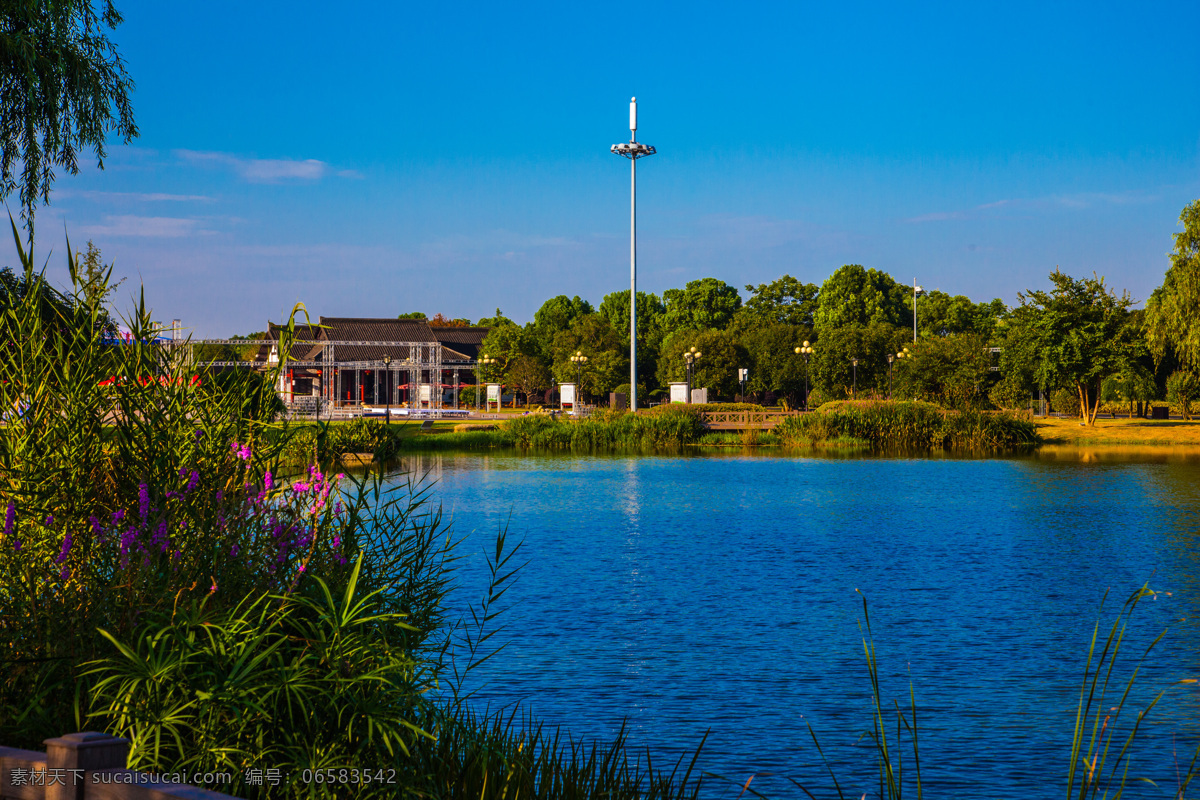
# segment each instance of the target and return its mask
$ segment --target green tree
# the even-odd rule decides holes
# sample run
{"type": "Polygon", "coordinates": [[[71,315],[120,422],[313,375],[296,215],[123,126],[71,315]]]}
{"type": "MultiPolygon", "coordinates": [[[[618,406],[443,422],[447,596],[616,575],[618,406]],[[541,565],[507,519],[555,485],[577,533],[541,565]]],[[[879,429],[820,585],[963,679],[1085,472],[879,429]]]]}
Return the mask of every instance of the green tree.
{"type": "Polygon", "coordinates": [[[665,339],[659,365],[658,379],[661,385],[686,380],[686,361],[682,354],[694,346],[702,355],[695,365],[693,387],[710,389],[710,400],[733,397],[738,390],[737,369],[749,366],[749,355],[733,334],[725,330],[703,329],[675,331],[665,339]]]}
{"type": "Polygon", "coordinates": [[[841,399],[850,397],[856,379],[858,396],[886,394],[888,379],[887,354],[896,352],[906,342],[907,330],[883,323],[877,323],[867,326],[849,326],[823,331],[813,345],[814,353],[811,359],[812,388],[819,390],[827,399],[841,399]],[[856,369],[852,362],[856,357],[859,362],[856,369]]]}
{"type": "Polygon", "coordinates": [[[1148,343],[1157,361],[1161,361],[1169,350],[1173,350],[1182,365],[1193,371],[1200,371],[1200,199],[1186,206],[1179,217],[1185,230],[1174,234],[1175,247],[1170,256],[1171,265],[1167,271],[1162,285],[1153,292],[1146,305],[1145,326],[1148,343]]]}
{"type": "Polygon", "coordinates": [[[750,285],[744,287],[751,295],[737,314],[736,325],[742,331],[752,326],[779,324],[804,327],[812,330],[819,292],[817,284],[804,283],[789,275],[784,275],[768,284],[750,285]]]}
{"type": "Polygon", "coordinates": [[[18,189],[27,227],[32,230],[35,206],[48,202],[56,166],[76,175],[79,150],[90,149],[102,169],[108,132],[113,131],[127,144],[138,134],[129,97],[133,85],[115,45],[108,39],[107,30],[113,30],[123,21],[110,0],[57,0],[53,2],[18,2],[11,0],[0,6],[0,52],[4,53],[0,70],[0,137],[4,142],[0,161],[0,189],[5,197],[18,189]]]}
{"type": "Polygon", "coordinates": [[[954,336],[930,337],[913,344],[906,358],[897,360],[894,365],[894,396],[933,402],[944,407],[962,410],[985,407],[989,392],[997,377],[991,370],[993,359],[987,340],[980,334],[971,332],[954,336]]]}
{"type": "Polygon", "coordinates": [[[124,281],[124,277],[115,283],[111,281],[112,266],[103,263],[100,249],[89,239],[86,246],[86,252],[82,254],[76,252],[75,257],[76,263],[84,269],[81,277],[83,282],[82,286],[85,302],[96,302],[103,306],[107,305],[110,297],[124,281]]]}
{"type": "Polygon", "coordinates": [[[1139,407],[1139,416],[1146,402],[1154,399],[1159,394],[1152,370],[1139,359],[1134,359],[1119,372],[1105,379],[1102,389],[1102,399],[1106,402],[1128,403],[1130,419],[1134,414],[1135,402],[1139,407]]]}
{"type": "Polygon", "coordinates": [[[953,296],[938,290],[932,290],[918,301],[918,330],[920,336],[949,336],[968,333],[978,334],[989,340],[992,336],[997,322],[1007,311],[1005,304],[999,298],[987,303],[977,303],[962,295],[953,296]]]}
{"type": "Polygon", "coordinates": [[[569,328],[576,318],[586,314],[594,313],[594,309],[589,302],[577,296],[569,298],[565,295],[559,295],[544,302],[535,314],[533,322],[537,329],[553,334],[569,328]]]}
{"type": "Polygon", "coordinates": [[[475,324],[479,327],[499,327],[505,325],[517,325],[514,321],[506,317],[499,308],[496,308],[495,316],[490,318],[482,318],[475,324]]]}
{"type": "Polygon", "coordinates": [[[1053,388],[1039,383],[1037,376],[1038,353],[1037,348],[1037,339],[1034,333],[1035,308],[1018,306],[1007,319],[999,320],[994,332],[995,340],[1001,349],[998,364],[1001,378],[997,396],[993,401],[1000,408],[1015,407],[1035,391],[1045,392],[1053,388]]]}
{"type": "Polygon", "coordinates": [[[397,320],[426,320],[428,316],[423,312],[415,311],[413,312],[402,313],[397,316],[397,320]]]}
{"type": "Polygon", "coordinates": [[[483,380],[493,382],[506,380],[510,368],[521,355],[533,355],[526,330],[509,321],[507,323],[491,327],[480,348],[480,354],[495,359],[496,363],[487,365],[481,368],[480,373],[483,380]]]}
{"type": "Polygon", "coordinates": [[[595,312],[589,302],[578,297],[569,298],[565,295],[559,295],[544,302],[535,314],[533,322],[533,344],[546,361],[552,360],[550,353],[554,338],[558,333],[569,329],[575,320],[581,316],[595,312]]]}
{"type": "Polygon", "coordinates": [[[911,308],[908,290],[884,272],[856,265],[843,265],[824,282],[818,295],[814,323],[818,331],[875,324],[885,324],[902,327],[911,324],[911,308]]]}
{"type": "Polygon", "coordinates": [[[628,380],[629,365],[627,344],[622,344],[620,334],[598,313],[579,316],[568,330],[562,331],[555,336],[551,349],[552,359],[552,372],[557,382],[575,382],[578,374],[581,392],[604,395],[628,380]],[[586,364],[581,369],[569,358],[578,352],[588,357],[586,364]]]}
{"type": "Polygon", "coordinates": [[[744,365],[750,369],[747,391],[754,394],[769,392],[786,395],[794,402],[802,395],[805,381],[805,362],[802,356],[795,353],[795,348],[813,337],[811,330],[800,326],[781,323],[773,323],[751,328],[743,332],[739,339],[749,358],[748,364],[744,365]]]}
{"type": "Polygon", "coordinates": [[[530,395],[535,392],[544,391],[550,385],[550,374],[540,359],[529,355],[520,355],[513,362],[508,370],[508,382],[512,388],[525,394],[527,406],[530,401],[530,395]]]}
{"type": "Polygon", "coordinates": [[[1167,382],[1167,398],[1169,402],[1179,405],[1185,420],[1190,420],[1192,402],[1200,395],[1200,377],[1189,370],[1180,370],[1171,375],[1167,382]]]}
{"type": "Polygon", "coordinates": [[[1108,289],[1101,277],[1077,280],[1057,270],[1049,276],[1054,288],[1049,292],[1035,290],[1017,296],[1025,311],[1016,318],[1026,329],[1026,335],[1034,356],[1034,378],[1037,385],[1049,387],[1068,386],[1078,398],[1081,417],[1090,425],[1094,425],[1100,401],[1102,383],[1105,378],[1124,369],[1136,355],[1136,334],[1128,309],[1132,302],[1127,292],[1118,297],[1108,289]]]}
{"type": "Polygon", "coordinates": [[[670,289],[664,292],[665,311],[663,315],[663,331],[669,334],[680,330],[724,329],[729,326],[742,303],[741,298],[736,288],[718,279],[711,277],[688,282],[684,289],[670,289]]]}
{"type": "MultiPolygon", "coordinates": [[[[638,355],[638,381],[640,386],[654,383],[663,336],[663,317],[666,307],[657,295],[638,291],[637,296],[638,355]]],[[[630,312],[630,294],[628,289],[605,295],[597,311],[621,337],[624,352],[629,352],[630,312]]]]}

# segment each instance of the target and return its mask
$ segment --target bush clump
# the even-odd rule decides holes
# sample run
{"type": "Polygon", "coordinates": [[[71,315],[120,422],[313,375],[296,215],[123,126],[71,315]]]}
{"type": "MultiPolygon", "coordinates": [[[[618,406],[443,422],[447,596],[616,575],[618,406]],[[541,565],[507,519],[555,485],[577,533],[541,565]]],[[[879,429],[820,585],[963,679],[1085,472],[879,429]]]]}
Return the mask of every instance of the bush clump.
{"type": "Polygon", "coordinates": [[[659,406],[651,413],[634,413],[616,411],[600,412],[587,419],[571,422],[541,414],[519,417],[504,424],[499,432],[514,445],[522,448],[596,450],[630,448],[675,448],[694,443],[704,432],[703,422],[692,406],[659,406]]]}
{"type": "Polygon", "coordinates": [[[1038,439],[1033,421],[1009,412],[950,411],[929,403],[914,401],[834,401],[823,405],[816,412],[787,418],[775,428],[775,433],[789,445],[810,445],[857,439],[874,447],[929,449],[970,449],[977,448],[1008,449],[1034,445],[1038,439]]]}

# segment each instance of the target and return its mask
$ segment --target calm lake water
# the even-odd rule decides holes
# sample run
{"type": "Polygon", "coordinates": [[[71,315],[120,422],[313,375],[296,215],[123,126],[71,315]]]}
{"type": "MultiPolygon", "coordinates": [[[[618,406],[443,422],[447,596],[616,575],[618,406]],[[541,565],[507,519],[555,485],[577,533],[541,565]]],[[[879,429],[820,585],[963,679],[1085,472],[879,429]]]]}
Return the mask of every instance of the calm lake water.
{"type": "MultiPolygon", "coordinates": [[[[516,703],[577,736],[611,738],[625,719],[632,739],[666,763],[709,734],[697,766],[731,781],[709,794],[734,797],[750,776],[753,789],[778,798],[801,796],[787,778],[802,782],[820,796],[835,796],[808,731],[810,722],[847,796],[877,795],[873,750],[861,734],[870,728],[872,705],[860,631],[866,595],[886,700],[907,706],[910,678],[917,701],[922,775],[927,797],[1049,798],[1062,796],[1084,663],[1097,616],[1109,624],[1127,596],[1146,581],[1161,594],[1139,605],[1122,651],[1128,666],[1164,628],[1169,632],[1148,658],[1140,680],[1147,690],[1200,675],[1200,460],[1191,454],[1092,453],[1060,449],[1009,459],[798,457],[721,453],[684,457],[617,457],[436,454],[409,458],[400,467],[436,479],[435,495],[466,540],[459,607],[482,592],[485,553],[503,525],[523,546],[524,571],[508,596],[504,652],[473,676],[480,701],[495,709],[516,703]]],[[[1148,736],[1129,774],[1155,778],[1161,788],[1132,786],[1132,797],[1173,797],[1177,762],[1185,768],[1200,737],[1200,690],[1189,684],[1169,690],[1145,726],[1148,736]]]]}

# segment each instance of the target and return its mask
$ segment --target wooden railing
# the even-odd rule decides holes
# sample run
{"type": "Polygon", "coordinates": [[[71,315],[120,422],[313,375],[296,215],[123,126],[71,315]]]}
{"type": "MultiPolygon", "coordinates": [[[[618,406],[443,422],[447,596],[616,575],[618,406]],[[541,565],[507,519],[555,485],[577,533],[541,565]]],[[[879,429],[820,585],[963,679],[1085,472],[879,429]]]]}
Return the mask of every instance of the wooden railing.
{"type": "Polygon", "coordinates": [[[767,430],[773,428],[783,420],[801,412],[765,411],[701,411],[700,413],[706,427],[711,430],[736,430],[759,429],[767,430]]]}
{"type": "Polygon", "coordinates": [[[129,740],[95,732],[82,732],[45,740],[46,752],[0,747],[0,800],[237,800],[231,797],[187,782],[219,786],[232,784],[235,777],[227,773],[181,774],[158,775],[126,769],[129,740]]]}

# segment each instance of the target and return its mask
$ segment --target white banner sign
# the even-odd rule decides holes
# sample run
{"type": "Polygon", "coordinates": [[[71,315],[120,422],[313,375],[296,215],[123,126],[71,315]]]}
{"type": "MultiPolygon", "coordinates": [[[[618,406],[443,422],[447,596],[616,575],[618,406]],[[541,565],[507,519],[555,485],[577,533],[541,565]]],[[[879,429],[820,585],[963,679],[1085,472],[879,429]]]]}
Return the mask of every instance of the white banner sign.
{"type": "Polygon", "coordinates": [[[487,384],[487,401],[499,403],[501,398],[501,386],[498,384],[487,384]]]}
{"type": "Polygon", "coordinates": [[[688,403],[688,388],[686,383],[672,383],[670,386],[670,403],[688,403]]]}
{"type": "Polygon", "coordinates": [[[419,400],[422,402],[431,402],[432,398],[432,388],[431,384],[421,384],[419,387],[419,400]]]}
{"type": "Polygon", "coordinates": [[[567,383],[565,384],[560,384],[560,404],[563,406],[573,406],[575,401],[575,384],[567,383]]]}

